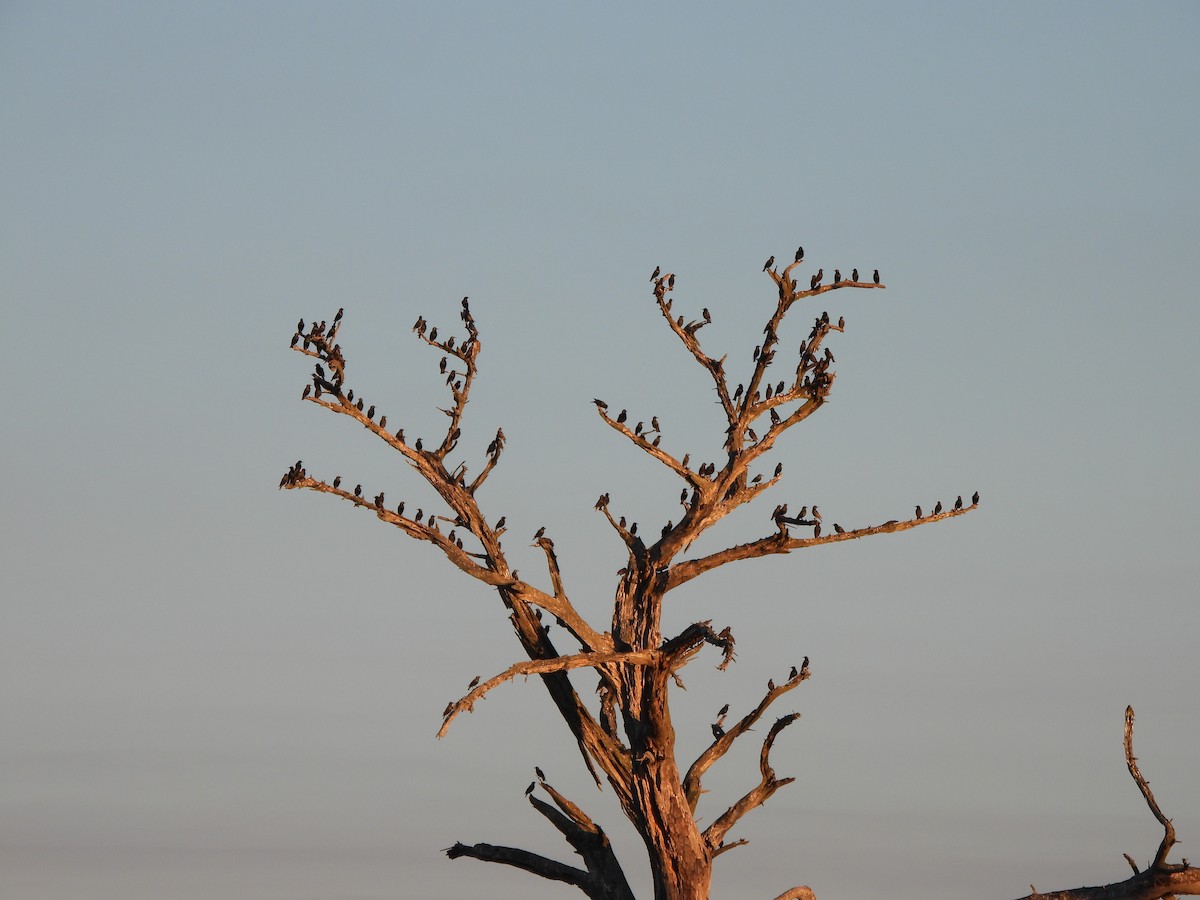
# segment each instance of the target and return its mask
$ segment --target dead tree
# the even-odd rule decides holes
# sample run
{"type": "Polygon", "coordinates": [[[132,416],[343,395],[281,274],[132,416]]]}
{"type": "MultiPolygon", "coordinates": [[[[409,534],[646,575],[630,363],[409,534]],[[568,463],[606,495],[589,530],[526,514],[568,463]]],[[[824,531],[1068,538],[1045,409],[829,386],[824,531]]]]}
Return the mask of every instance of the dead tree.
{"type": "MultiPolygon", "coordinates": [[[[979,495],[877,523],[848,528],[825,521],[816,504],[791,511],[787,502],[776,505],[760,538],[702,556],[688,556],[688,548],[710,527],[780,484],[784,467],[763,462],[784,432],[807,419],[827,401],[835,379],[829,337],[844,330],[844,318],[819,313],[780,376],[781,326],[794,305],[840,289],[883,289],[877,270],[869,280],[836,272],[830,284],[819,270],[802,290],[793,276],[804,260],[802,248],[787,267],[763,266],[778,291],[745,381],[732,386],[725,360],[702,349],[700,335],[712,315],[686,316],[674,308],[675,275],[654,270],[652,296],[666,324],[711,379],[727,425],[718,459],[699,463],[667,446],[656,415],[631,416],[624,408],[614,415],[605,401],[594,400],[601,421],[680,480],[682,514],[658,528],[644,529],[613,512],[607,491],[595,504],[626,549],[627,563],[619,572],[609,629],[596,628],[580,615],[565,590],[552,538],[541,527],[531,539],[545,554],[550,590],[535,587],[512,570],[504,552],[507,519],[483,514],[479,492],[499,463],[506,443],[502,428],[487,444],[476,475],[458,451],[464,439],[465,413],[483,345],[466,296],[458,311],[465,334],[450,336],[418,317],[413,332],[440,355],[438,367],[450,396],[445,432],[429,437],[409,437],[348,386],[345,359],[339,340],[343,310],[329,322],[299,323],[290,346],[316,362],[303,399],[355,420],[402,456],[436,492],[444,506],[428,511],[386,503],[384,492],[310,476],[300,460],[286,472],[279,487],[329,493],[436,547],[455,567],[497,590],[525,657],[492,677],[472,681],[465,694],[446,705],[439,735],[494,688],[519,676],[539,675],[598,786],[606,780],[646,847],[656,900],[701,900],[708,896],[714,859],[746,841],[727,839],[740,819],[794,779],[777,776],[769,757],[779,734],[800,716],[793,711],[774,719],[760,745],[758,781],[703,829],[695,817],[706,773],[767,714],[768,708],[811,676],[807,657],[767,688],[757,705],[731,718],[726,706],[712,724],[713,741],[690,764],[677,759],[669,700],[680,671],[707,645],[719,651],[721,670],[734,660],[735,636],[709,621],[695,621],[677,634],[661,633],[662,603],[669,592],[711,570],[733,562],[910,529],[957,517],[978,507],[979,495]],[[594,706],[581,699],[567,673],[590,668],[598,678],[594,706]],[[560,652],[541,620],[548,613],[575,645],[560,652]]],[[[573,884],[594,900],[623,900],[634,897],[603,829],[544,779],[541,770],[526,792],[532,806],[555,826],[582,860],[582,868],[523,850],[483,843],[453,845],[447,855],[507,864],[548,879],[573,884]],[[550,802],[534,794],[539,786],[550,802]]],[[[806,886],[786,890],[777,900],[813,896],[806,886]]]]}

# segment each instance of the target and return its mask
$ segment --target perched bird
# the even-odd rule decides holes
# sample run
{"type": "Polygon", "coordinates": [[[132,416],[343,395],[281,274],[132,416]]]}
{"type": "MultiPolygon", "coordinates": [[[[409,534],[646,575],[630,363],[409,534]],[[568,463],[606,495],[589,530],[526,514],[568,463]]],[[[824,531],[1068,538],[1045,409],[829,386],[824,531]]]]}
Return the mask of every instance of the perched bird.
{"type": "Polygon", "coordinates": [[[814,538],[819,538],[821,533],[821,525],[819,522],[814,525],[814,538]]]}
{"type": "Polygon", "coordinates": [[[386,429],[387,420],[385,415],[380,418],[379,425],[381,429],[386,429]]]}
{"type": "Polygon", "coordinates": [[[405,502],[401,501],[397,507],[397,515],[403,516],[405,509],[405,502]]]}
{"type": "Polygon", "coordinates": [[[854,268],[852,271],[851,280],[858,283],[859,277],[858,269],[854,268]]]}
{"type": "Polygon", "coordinates": [[[651,283],[659,277],[661,273],[661,266],[656,266],[650,278],[651,283]]]}
{"type": "Polygon", "coordinates": [[[335,477],[333,483],[333,487],[336,489],[340,488],[340,486],[342,479],[340,475],[335,477]]]}
{"type": "Polygon", "coordinates": [[[361,484],[357,484],[354,490],[354,497],[361,497],[362,493],[362,488],[361,484]]]}
{"type": "Polygon", "coordinates": [[[606,493],[599,496],[594,508],[600,510],[607,506],[609,502],[609,494],[606,493]]]}
{"type": "Polygon", "coordinates": [[[601,411],[606,411],[608,406],[606,402],[597,398],[592,401],[601,411]]]}
{"type": "Polygon", "coordinates": [[[437,329],[435,326],[431,331],[429,337],[430,341],[435,341],[437,337],[437,329]]]}
{"type": "Polygon", "coordinates": [[[875,269],[873,273],[873,280],[875,284],[880,284],[880,279],[879,270],[875,269]]]}
{"type": "Polygon", "coordinates": [[[844,330],[845,325],[845,321],[844,316],[839,317],[838,326],[839,329],[844,330]]]}
{"type": "Polygon", "coordinates": [[[774,472],[774,477],[778,477],[782,472],[783,468],[782,463],[777,463],[774,472]]]}
{"type": "Polygon", "coordinates": [[[356,407],[360,412],[363,411],[364,406],[364,402],[361,397],[357,402],[356,407]]]}
{"type": "Polygon", "coordinates": [[[962,497],[960,494],[956,499],[954,506],[954,510],[960,510],[963,506],[963,502],[962,497]]]}
{"type": "Polygon", "coordinates": [[[823,267],[818,270],[815,276],[816,280],[818,284],[823,280],[823,267]]]}
{"type": "Polygon", "coordinates": [[[339,308],[333,320],[335,324],[339,322],[343,316],[344,312],[344,308],[339,308]]]}
{"type": "Polygon", "coordinates": [[[797,668],[793,665],[790,670],[789,676],[789,680],[794,680],[799,674],[797,668]]]}
{"type": "Polygon", "coordinates": [[[368,419],[373,419],[375,412],[375,408],[372,404],[367,411],[366,415],[368,419]]]}
{"type": "Polygon", "coordinates": [[[939,500],[934,507],[933,514],[937,515],[941,513],[943,509],[943,503],[939,500]]]}
{"type": "Polygon", "coordinates": [[[815,273],[810,279],[810,289],[814,289],[819,285],[819,281],[815,273]]]}
{"type": "Polygon", "coordinates": [[[454,701],[450,701],[447,705],[443,712],[443,718],[448,717],[453,710],[455,705],[454,701]]]}
{"type": "Polygon", "coordinates": [[[660,431],[659,421],[656,416],[652,416],[651,423],[651,429],[656,432],[660,431]]]}
{"type": "Polygon", "coordinates": [[[534,538],[535,541],[541,539],[545,534],[545,526],[541,526],[535,533],[534,538]]]}
{"type": "Polygon", "coordinates": [[[978,491],[975,491],[972,497],[972,505],[978,505],[980,499],[980,495],[978,491]]]}
{"type": "Polygon", "coordinates": [[[771,679],[768,679],[768,690],[773,692],[776,688],[775,682],[771,679]]]}
{"type": "Polygon", "coordinates": [[[672,290],[675,282],[675,276],[672,272],[668,277],[668,287],[672,290]]]}
{"type": "Polygon", "coordinates": [[[536,786],[536,782],[531,782],[525,791],[525,795],[527,796],[531,795],[536,786]]]}
{"type": "Polygon", "coordinates": [[[416,450],[421,451],[423,448],[422,438],[418,438],[414,445],[416,450]]]}
{"type": "Polygon", "coordinates": [[[918,504],[915,509],[915,519],[919,519],[923,517],[921,508],[918,504]]]}
{"type": "Polygon", "coordinates": [[[476,675],[470,682],[468,685],[468,689],[472,689],[476,687],[479,683],[481,679],[481,675],[476,675]]]}
{"type": "Polygon", "coordinates": [[[813,505],[812,510],[812,518],[817,521],[822,521],[822,516],[819,512],[817,505],[813,505]]]}
{"type": "Polygon", "coordinates": [[[833,279],[833,283],[837,284],[841,282],[841,276],[840,269],[835,269],[833,279]]]}
{"type": "Polygon", "coordinates": [[[843,528],[838,523],[834,523],[834,531],[838,534],[844,534],[845,532],[843,528]]]}
{"type": "Polygon", "coordinates": [[[622,424],[626,421],[627,417],[627,410],[622,409],[617,418],[617,423],[622,424]]]}
{"type": "Polygon", "coordinates": [[[718,716],[722,718],[727,715],[730,708],[730,704],[726,703],[719,711],[718,716]]]}
{"type": "Polygon", "coordinates": [[[772,255],[768,259],[764,265],[762,271],[765,272],[769,270],[773,266],[776,258],[772,255]]]}
{"type": "Polygon", "coordinates": [[[725,735],[725,731],[721,725],[715,722],[711,725],[712,733],[715,739],[720,739],[725,735]]]}
{"type": "Polygon", "coordinates": [[[535,773],[537,777],[541,782],[545,780],[544,772],[539,767],[535,766],[535,773]]]}
{"type": "Polygon", "coordinates": [[[690,454],[685,454],[681,463],[684,468],[687,468],[690,458],[690,454]]]}
{"type": "Polygon", "coordinates": [[[804,255],[804,250],[802,245],[797,249],[794,262],[799,263],[803,261],[804,255]]]}
{"type": "Polygon", "coordinates": [[[707,307],[702,310],[702,317],[706,323],[711,323],[712,321],[711,315],[707,307]]]}
{"type": "Polygon", "coordinates": [[[377,509],[382,509],[384,504],[384,493],[382,492],[375,496],[374,504],[377,509]]]}
{"type": "Polygon", "coordinates": [[[306,385],[302,393],[302,399],[307,399],[311,395],[313,387],[310,383],[309,385],[306,385]]]}
{"type": "Polygon", "coordinates": [[[501,516],[499,520],[495,524],[494,528],[497,530],[503,529],[506,523],[506,516],[501,516]]]}

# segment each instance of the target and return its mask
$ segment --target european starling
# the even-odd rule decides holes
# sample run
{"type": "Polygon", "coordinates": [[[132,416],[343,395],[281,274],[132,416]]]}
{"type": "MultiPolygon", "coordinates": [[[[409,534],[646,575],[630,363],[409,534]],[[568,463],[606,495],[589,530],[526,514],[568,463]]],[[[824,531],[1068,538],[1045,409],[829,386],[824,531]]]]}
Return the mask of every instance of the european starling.
{"type": "Polygon", "coordinates": [[[379,424],[381,429],[386,429],[386,415],[381,417],[379,424]]]}
{"type": "Polygon", "coordinates": [[[375,411],[374,405],[371,405],[366,413],[368,419],[373,419],[375,411]]]}
{"type": "Polygon", "coordinates": [[[535,533],[534,538],[535,541],[541,539],[545,534],[545,526],[541,526],[535,533]]]}
{"type": "Polygon", "coordinates": [[[879,270],[875,269],[873,273],[873,280],[875,284],[880,284],[880,279],[879,270]]]}
{"type": "Polygon", "coordinates": [[[336,489],[340,488],[340,486],[342,479],[340,475],[335,477],[333,483],[333,487],[336,489]]]}
{"type": "Polygon", "coordinates": [[[707,307],[702,310],[702,317],[706,323],[711,323],[712,321],[711,315],[707,307]]]}
{"type": "Polygon", "coordinates": [[[601,411],[607,411],[607,403],[604,401],[597,398],[592,401],[601,411]]]}
{"type": "Polygon", "coordinates": [[[972,505],[978,505],[980,498],[979,491],[975,491],[972,497],[972,505]]]}
{"type": "Polygon", "coordinates": [[[672,289],[674,285],[675,281],[675,277],[674,273],[671,273],[668,278],[668,287],[672,289]]]}
{"type": "Polygon", "coordinates": [[[470,682],[468,685],[468,689],[474,689],[479,683],[481,679],[481,675],[476,675],[470,682]]]}
{"type": "Polygon", "coordinates": [[[921,508],[918,504],[915,509],[915,519],[919,519],[923,517],[921,508]]]}
{"type": "Polygon", "coordinates": [[[799,674],[799,672],[795,666],[793,665],[790,670],[789,676],[789,680],[794,680],[799,674]]]}
{"type": "Polygon", "coordinates": [[[650,278],[651,283],[659,277],[661,273],[661,266],[656,266],[650,278]]]}
{"type": "Polygon", "coordinates": [[[335,324],[339,322],[343,316],[344,312],[344,308],[339,308],[339,309],[335,316],[333,320],[335,324]]]}
{"type": "Polygon", "coordinates": [[[723,718],[728,712],[731,704],[726,703],[719,711],[718,716],[723,718]]]}
{"type": "Polygon", "coordinates": [[[768,258],[761,271],[766,272],[774,265],[775,259],[773,255],[768,258]]]}
{"type": "Polygon", "coordinates": [[[651,420],[651,426],[652,430],[656,432],[660,431],[659,421],[656,416],[653,416],[651,420]]]}
{"type": "Polygon", "coordinates": [[[834,531],[838,534],[844,534],[845,532],[843,528],[838,523],[834,523],[834,531]]]}
{"type": "Polygon", "coordinates": [[[821,524],[818,522],[814,527],[814,538],[819,538],[821,533],[821,524]]]}
{"type": "Polygon", "coordinates": [[[795,257],[795,262],[799,263],[803,260],[804,256],[804,251],[801,245],[796,252],[795,257]]]}
{"type": "Polygon", "coordinates": [[[494,527],[497,531],[505,527],[506,520],[506,516],[501,516],[499,520],[496,522],[494,527]]]}
{"type": "Polygon", "coordinates": [[[541,782],[545,780],[544,772],[539,767],[535,766],[535,773],[537,777],[541,782]]]}
{"type": "Polygon", "coordinates": [[[531,795],[536,786],[536,782],[531,782],[525,791],[525,795],[527,796],[531,795]]]}
{"type": "Polygon", "coordinates": [[[852,269],[852,275],[851,280],[854,282],[858,282],[859,278],[859,274],[857,268],[852,269]]]}
{"type": "Polygon", "coordinates": [[[354,490],[354,497],[361,497],[362,493],[362,488],[361,484],[357,484],[354,490]]]}
{"type": "Polygon", "coordinates": [[[720,739],[725,735],[725,731],[719,723],[714,723],[711,725],[712,733],[715,739],[720,739]]]}
{"type": "Polygon", "coordinates": [[[839,284],[841,281],[841,276],[840,269],[835,269],[833,280],[834,284],[839,284]]]}
{"type": "Polygon", "coordinates": [[[956,499],[954,506],[954,510],[960,510],[963,506],[963,502],[962,497],[960,494],[956,499]]]}
{"type": "Polygon", "coordinates": [[[937,515],[941,513],[943,509],[943,503],[939,500],[936,504],[933,511],[933,515],[937,515]]]}
{"type": "Polygon", "coordinates": [[[617,418],[617,423],[622,424],[626,421],[627,417],[627,410],[622,409],[617,418]]]}
{"type": "Polygon", "coordinates": [[[312,389],[312,385],[306,385],[302,393],[302,399],[307,399],[311,395],[312,389]]]}

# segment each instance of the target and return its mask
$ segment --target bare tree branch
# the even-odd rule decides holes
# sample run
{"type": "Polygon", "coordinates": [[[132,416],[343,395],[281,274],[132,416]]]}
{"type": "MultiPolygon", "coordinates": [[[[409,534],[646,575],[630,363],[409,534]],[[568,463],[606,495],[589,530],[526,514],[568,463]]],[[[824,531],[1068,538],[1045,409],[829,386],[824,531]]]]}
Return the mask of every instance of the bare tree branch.
{"type": "Polygon", "coordinates": [[[1031,893],[1020,900],[1158,900],[1179,895],[1200,895],[1200,868],[1190,866],[1185,858],[1180,865],[1168,863],[1167,856],[1175,843],[1175,833],[1173,825],[1161,811],[1146,780],[1138,768],[1132,745],[1134,717],[1133,707],[1128,706],[1125,712],[1124,749],[1127,767],[1154,817],[1164,827],[1164,836],[1153,861],[1146,870],[1140,872],[1131,855],[1122,854],[1135,873],[1127,880],[1102,886],[1076,888],[1046,893],[1037,891],[1031,884],[1031,893]]]}
{"type": "Polygon", "coordinates": [[[769,763],[770,751],[778,734],[789,725],[800,718],[800,713],[792,713],[778,719],[773,725],[763,743],[760,753],[760,766],[761,780],[759,784],[740,799],[710,825],[703,833],[706,844],[710,847],[715,847],[720,845],[729,829],[749,811],[763,804],[780,788],[795,781],[792,777],[778,779],[769,763]]]}

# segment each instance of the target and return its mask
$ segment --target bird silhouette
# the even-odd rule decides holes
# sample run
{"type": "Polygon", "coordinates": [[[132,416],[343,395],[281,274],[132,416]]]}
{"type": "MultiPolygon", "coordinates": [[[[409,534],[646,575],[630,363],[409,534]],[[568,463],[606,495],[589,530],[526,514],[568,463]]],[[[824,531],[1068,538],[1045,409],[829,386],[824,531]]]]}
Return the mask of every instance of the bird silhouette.
{"type": "Polygon", "coordinates": [[[765,272],[769,270],[773,266],[776,258],[772,255],[768,259],[764,265],[762,271],[765,272]]]}
{"type": "Polygon", "coordinates": [[[661,273],[661,266],[656,266],[650,278],[651,282],[655,281],[661,273]]]}
{"type": "Polygon", "coordinates": [[[851,280],[858,283],[859,277],[858,269],[854,268],[852,271],[851,280]]]}
{"type": "Polygon", "coordinates": [[[797,249],[794,262],[799,263],[803,260],[804,256],[804,250],[802,245],[797,249]]]}
{"type": "Polygon", "coordinates": [[[972,497],[972,505],[978,505],[980,499],[980,495],[978,491],[975,491],[972,497]]]}
{"type": "Polygon", "coordinates": [[[921,508],[918,504],[915,509],[915,519],[919,519],[923,517],[921,508]]]}
{"type": "Polygon", "coordinates": [[[880,284],[880,277],[879,270],[875,269],[873,273],[873,280],[875,284],[880,284]]]}

